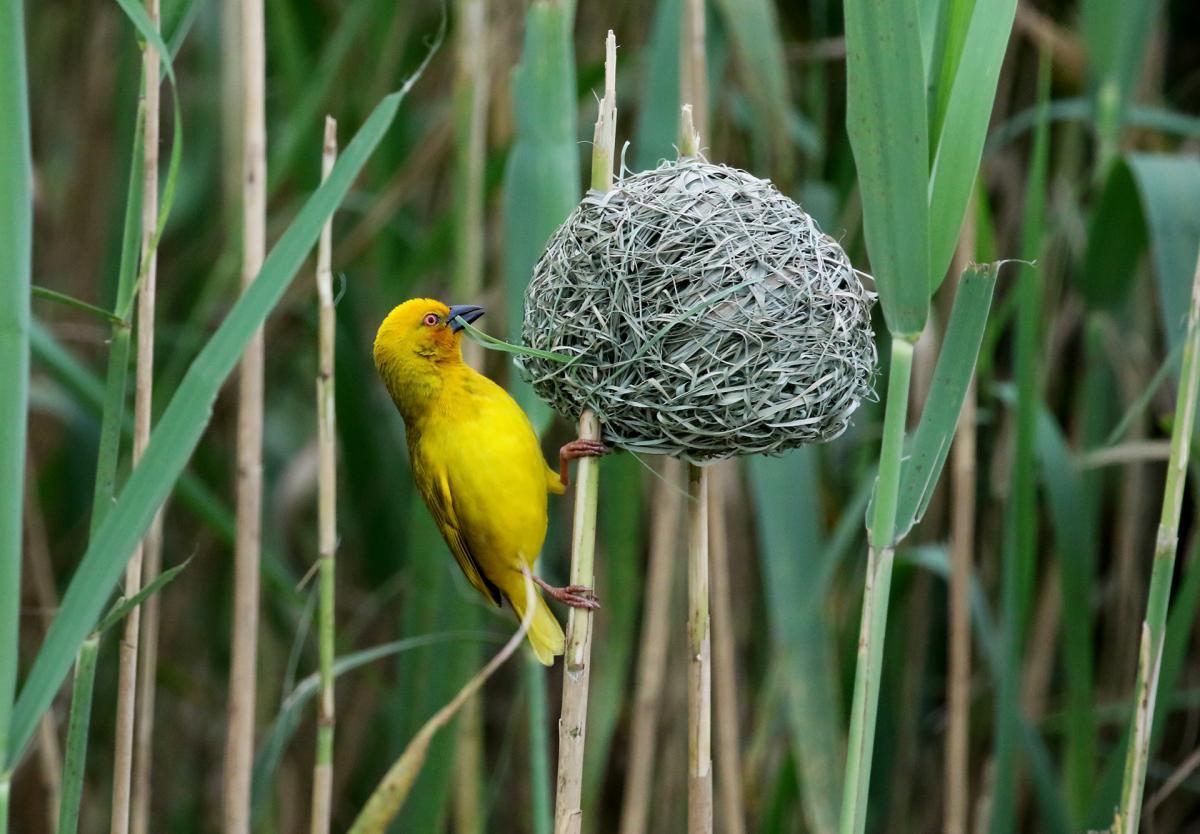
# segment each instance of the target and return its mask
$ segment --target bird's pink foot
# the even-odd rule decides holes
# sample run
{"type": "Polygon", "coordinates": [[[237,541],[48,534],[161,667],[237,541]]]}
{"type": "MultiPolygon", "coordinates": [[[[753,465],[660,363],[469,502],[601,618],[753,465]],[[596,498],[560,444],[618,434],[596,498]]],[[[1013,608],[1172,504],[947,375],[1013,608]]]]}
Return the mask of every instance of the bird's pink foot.
{"type": "Polygon", "coordinates": [[[598,440],[575,439],[560,448],[560,479],[564,487],[570,486],[569,473],[569,461],[585,457],[598,457],[613,451],[598,440]]]}
{"type": "Polygon", "coordinates": [[[552,586],[535,575],[533,579],[548,595],[561,602],[572,607],[596,610],[600,608],[600,604],[592,589],[588,587],[574,584],[563,587],[552,586]]]}

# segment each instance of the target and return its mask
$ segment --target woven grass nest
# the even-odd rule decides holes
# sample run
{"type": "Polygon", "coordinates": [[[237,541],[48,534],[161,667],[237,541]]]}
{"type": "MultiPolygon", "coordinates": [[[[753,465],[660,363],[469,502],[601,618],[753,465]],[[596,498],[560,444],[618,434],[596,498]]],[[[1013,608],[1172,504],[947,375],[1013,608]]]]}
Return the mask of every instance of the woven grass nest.
{"type": "Polygon", "coordinates": [[[537,393],[570,420],[589,407],[598,415],[604,442],[632,451],[673,455],[698,463],[754,453],[774,453],[839,436],[862,399],[871,397],[876,354],[869,314],[875,295],[864,288],[843,250],[802,209],[768,182],[741,170],[689,157],[619,179],[608,193],[589,192],[550,239],[525,293],[523,340],[529,347],[580,357],[569,365],[526,355],[518,363],[537,393]]]}

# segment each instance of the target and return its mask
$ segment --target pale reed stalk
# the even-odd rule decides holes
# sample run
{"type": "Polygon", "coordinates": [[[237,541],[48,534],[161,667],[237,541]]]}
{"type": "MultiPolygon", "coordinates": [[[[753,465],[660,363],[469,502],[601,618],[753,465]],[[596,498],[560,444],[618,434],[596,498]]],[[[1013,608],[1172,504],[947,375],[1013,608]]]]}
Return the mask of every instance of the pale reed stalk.
{"type": "MultiPolygon", "coordinates": [[[[263,338],[261,326],[245,349],[241,362],[238,391],[237,442],[237,495],[234,564],[234,593],[227,735],[225,749],[223,791],[223,834],[250,834],[251,775],[254,745],[262,492],[263,338]]],[[[265,257],[266,240],[265,22],[262,0],[242,0],[241,23],[243,210],[242,262],[241,281],[243,290],[256,278],[265,257]]]]}
{"type": "MultiPolygon", "coordinates": [[[[313,775],[311,829],[312,834],[329,834],[331,821],[333,752],[335,720],[334,666],[335,656],[335,592],[337,532],[336,503],[336,424],[334,367],[336,332],[336,323],[331,274],[332,220],[331,214],[322,230],[318,246],[316,281],[319,311],[318,340],[318,372],[316,382],[316,399],[318,434],[318,454],[319,682],[320,690],[317,713],[317,741],[313,775]]],[[[329,177],[337,157],[337,122],[331,117],[326,116],[322,158],[322,183],[329,177]]]]}
{"type": "Polygon", "coordinates": [[[708,470],[689,463],[688,470],[688,630],[689,665],[688,700],[688,834],[710,834],[713,830],[713,785],[711,751],[712,666],[711,661],[709,599],[708,484],[708,470]]]}
{"type": "Polygon", "coordinates": [[[741,766],[741,743],[738,717],[736,652],[729,566],[730,537],[728,531],[727,508],[735,487],[738,470],[735,462],[727,461],[712,466],[709,502],[709,544],[711,580],[713,670],[717,745],[716,750],[717,783],[724,834],[745,834],[744,807],[741,766]]]}
{"type": "MultiPolygon", "coordinates": [[[[456,20],[456,70],[454,96],[455,168],[455,257],[452,303],[472,303],[478,300],[482,288],[485,232],[484,204],[485,190],[484,178],[487,148],[488,54],[487,5],[485,0],[457,0],[455,4],[456,20]]],[[[458,724],[455,742],[455,788],[452,793],[455,825],[457,834],[483,834],[485,825],[483,709],[483,694],[476,694],[464,705],[458,724]]],[[[484,351],[480,344],[467,340],[463,345],[464,362],[477,370],[483,371],[484,351]]],[[[473,665],[481,659],[477,649],[468,648],[473,665]]]]}
{"type": "MultiPolygon", "coordinates": [[[[972,573],[975,530],[976,470],[976,387],[972,379],[961,408],[952,449],[951,476],[951,517],[950,546],[951,568],[949,596],[949,671],[947,683],[948,725],[945,752],[944,834],[967,834],[969,827],[969,734],[971,637],[970,616],[970,578],[972,573]]],[[[976,242],[973,199],[961,232],[952,273],[959,276],[974,256],[976,242]]]]}
{"type": "MultiPolygon", "coordinates": [[[[154,350],[154,330],[157,260],[155,252],[157,234],[160,106],[160,70],[162,58],[151,44],[143,44],[143,66],[145,117],[143,128],[143,181],[142,190],[140,284],[137,301],[137,350],[135,375],[134,435],[132,445],[132,463],[136,466],[147,448],[150,436],[154,350]]],[[[120,645],[110,830],[111,834],[125,834],[129,832],[138,681],[138,658],[142,611],[139,605],[129,612],[124,623],[124,634],[120,645]]],[[[130,598],[139,591],[142,583],[143,563],[148,553],[157,552],[161,538],[160,516],[156,515],[143,541],[135,550],[126,569],[124,592],[130,598]]],[[[159,0],[146,0],[147,15],[156,30],[160,25],[159,0]]]]}
{"type": "MultiPolygon", "coordinates": [[[[554,826],[555,834],[579,834],[582,821],[581,800],[593,618],[591,609],[572,607],[569,612],[564,661],[562,704],[559,723],[559,747],[554,826]]],[[[594,587],[594,564],[598,494],[598,461],[590,456],[579,460],[576,481],[570,584],[594,587]]],[[[605,90],[595,127],[591,174],[592,189],[605,192],[612,187],[617,109],[615,99],[616,41],[611,29],[606,37],[605,90]]],[[[595,415],[589,408],[579,416],[578,437],[585,440],[600,440],[600,427],[595,415]]]]}

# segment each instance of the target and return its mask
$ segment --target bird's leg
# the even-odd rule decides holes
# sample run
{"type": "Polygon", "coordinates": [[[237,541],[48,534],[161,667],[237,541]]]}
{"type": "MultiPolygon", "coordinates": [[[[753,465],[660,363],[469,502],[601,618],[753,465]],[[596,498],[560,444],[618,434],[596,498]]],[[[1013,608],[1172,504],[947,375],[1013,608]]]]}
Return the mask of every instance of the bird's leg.
{"type": "Polygon", "coordinates": [[[569,476],[569,461],[584,457],[599,457],[612,451],[598,440],[575,439],[562,446],[559,453],[560,463],[560,479],[564,487],[568,487],[570,483],[569,476]]]}
{"type": "Polygon", "coordinates": [[[600,608],[600,604],[591,588],[580,585],[570,585],[563,587],[556,587],[549,584],[544,580],[534,575],[532,580],[537,584],[548,594],[560,602],[573,607],[595,610],[600,608]]]}

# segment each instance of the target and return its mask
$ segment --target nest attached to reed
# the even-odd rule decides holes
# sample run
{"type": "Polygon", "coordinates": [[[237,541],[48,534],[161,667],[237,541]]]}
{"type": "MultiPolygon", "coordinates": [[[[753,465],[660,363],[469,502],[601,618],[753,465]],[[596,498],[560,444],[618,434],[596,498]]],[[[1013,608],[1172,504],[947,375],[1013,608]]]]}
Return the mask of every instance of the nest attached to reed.
{"type": "Polygon", "coordinates": [[[619,179],[608,193],[589,192],[549,241],[525,294],[523,340],[528,347],[581,357],[568,365],[526,355],[518,363],[536,392],[562,414],[574,420],[585,407],[595,410],[605,442],[632,451],[669,454],[700,463],[746,454],[773,453],[839,436],[862,399],[871,397],[876,353],[869,315],[875,295],[864,288],[842,248],[795,203],[766,181],[737,169],[689,157],[619,179]]]}

